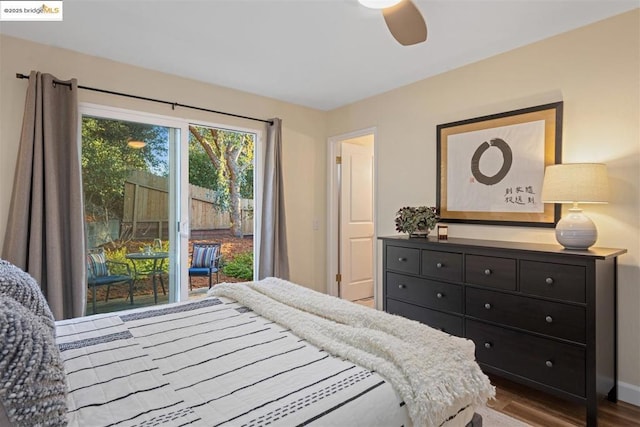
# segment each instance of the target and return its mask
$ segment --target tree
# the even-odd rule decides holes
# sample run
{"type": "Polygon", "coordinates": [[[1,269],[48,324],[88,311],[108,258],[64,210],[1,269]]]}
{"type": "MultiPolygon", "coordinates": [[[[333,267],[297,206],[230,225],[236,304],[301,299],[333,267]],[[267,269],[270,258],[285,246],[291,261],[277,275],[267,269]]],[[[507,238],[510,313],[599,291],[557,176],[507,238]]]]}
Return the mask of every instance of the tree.
{"type": "Polygon", "coordinates": [[[122,218],[124,202],[124,182],[132,170],[147,170],[162,176],[168,175],[167,152],[168,128],[137,123],[89,117],[83,117],[82,126],[82,164],[85,213],[93,221],[108,221],[112,218],[122,218]],[[130,140],[140,140],[147,143],[143,149],[133,149],[126,144],[130,140]]]}
{"type": "MultiPolygon", "coordinates": [[[[220,194],[228,193],[228,206],[231,223],[231,231],[234,236],[242,237],[241,195],[248,192],[248,177],[251,181],[250,189],[252,194],[254,138],[254,134],[190,125],[190,136],[202,147],[216,172],[209,171],[205,176],[210,176],[211,182],[202,183],[190,182],[216,191],[220,194]]],[[[190,156],[190,163],[194,160],[190,156]]]]}
{"type": "Polygon", "coordinates": [[[210,194],[216,207],[222,211],[228,211],[229,207],[229,190],[223,175],[223,169],[217,169],[212,162],[202,146],[192,135],[190,135],[189,152],[189,183],[194,185],[211,190],[210,194]]]}

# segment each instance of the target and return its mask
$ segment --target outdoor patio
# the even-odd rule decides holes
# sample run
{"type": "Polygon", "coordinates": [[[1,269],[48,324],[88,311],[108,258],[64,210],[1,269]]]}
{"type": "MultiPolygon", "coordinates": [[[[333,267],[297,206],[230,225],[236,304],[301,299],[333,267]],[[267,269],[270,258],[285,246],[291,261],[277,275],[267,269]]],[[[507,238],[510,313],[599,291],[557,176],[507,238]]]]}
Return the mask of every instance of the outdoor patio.
{"type": "MultiPolygon", "coordinates": [[[[96,314],[114,312],[150,306],[154,306],[154,297],[152,293],[148,294],[134,294],[134,303],[132,306],[129,299],[119,296],[114,298],[110,296],[109,300],[105,302],[104,298],[96,300],[96,314]]],[[[204,298],[208,290],[208,286],[196,288],[189,292],[189,300],[204,298]]],[[[158,293],[158,301],[157,305],[166,304],[168,303],[168,295],[163,295],[160,289],[158,293]]],[[[89,302],[86,307],[86,314],[89,315],[93,314],[90,290],[88,296],[89,302]]]]}
{"type": "MultiPolygon", "coordinates": [[[[134,302],[132,306],[128,297],[128,285],[124,284],[112,285],[109,294],[109,300],[105,302],[106,296],[106,286],[98,287],[96,294],[96,313],[105,313],[155,305],[151,278],[143,278],[135,281],[134,302]]],[[[234,259],[237,255],[253,251],[253,236],[237,237],[232,236],[228,230],[212,230],[208,233],[201,233],[189,242],[189,256],[191,255],[193,243],[221,243],[221,249],[223,262],[228,262],[234,259]]],[[[208,277],[192,277],[192,289],[189,293],[189,299],[203,298],[208,290],[208,277]]],[[[131,241],[126,244],[127,253],[138,252],[149,241],[131,241]]],[[[162,287],[157,283],[157,305],[168,303],[168,294],[163,294],[162,287]]],[[[245,280],[226,275],[220,270],[219,282],[239,282],[245,280]]],[[[86,311],[87,315],[93,314],[92,301],[92,291],[88,288],[86,311]]],[[[164,275],[165,292],[169,290],[167,276],[164,275]]]]}

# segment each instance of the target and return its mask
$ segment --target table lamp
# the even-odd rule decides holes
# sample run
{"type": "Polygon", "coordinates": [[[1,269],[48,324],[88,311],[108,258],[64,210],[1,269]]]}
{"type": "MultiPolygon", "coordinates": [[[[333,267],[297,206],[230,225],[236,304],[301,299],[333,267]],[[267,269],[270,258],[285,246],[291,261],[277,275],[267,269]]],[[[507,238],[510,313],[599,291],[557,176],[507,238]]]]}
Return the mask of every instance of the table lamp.
{"type": "Polygon", "coordinates": [[[555,232],[557,241],[567,249],[573,249],[586,250],[597,241],[597,230],[593,221],[586,216],[578,206],[579,203],[607,203],[609,190],[606,165],[594,163],[576,163],[574,164],[560,164],[547,166],[545,172],[541,198],[544,203],[573,203],[573,207],[569,209],[569,214],[561,219],[556,226],[555,232]]]}

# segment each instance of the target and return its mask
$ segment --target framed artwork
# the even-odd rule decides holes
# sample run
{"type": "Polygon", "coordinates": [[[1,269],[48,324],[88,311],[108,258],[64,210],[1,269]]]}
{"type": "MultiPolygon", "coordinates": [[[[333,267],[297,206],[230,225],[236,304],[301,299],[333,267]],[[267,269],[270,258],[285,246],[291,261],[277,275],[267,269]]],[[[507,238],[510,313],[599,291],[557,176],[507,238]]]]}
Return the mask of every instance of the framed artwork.
{"type": "Polygon", "coordinates": [[[561,162],[562,117],[563,102],[559,102],[439,125],[437,129],[437,205],[441,222],[454,222],[520,226],[554,227],[560,217],[560,205],[541,203],[541,190],[546,166],[561,162]]]}

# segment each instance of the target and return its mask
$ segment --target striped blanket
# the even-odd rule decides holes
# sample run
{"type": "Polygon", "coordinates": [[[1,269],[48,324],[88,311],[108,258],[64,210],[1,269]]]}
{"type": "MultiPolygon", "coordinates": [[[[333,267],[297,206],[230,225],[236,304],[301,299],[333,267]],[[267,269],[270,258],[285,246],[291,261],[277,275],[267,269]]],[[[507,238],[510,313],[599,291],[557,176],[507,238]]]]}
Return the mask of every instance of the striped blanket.
{"type": "MultiPolygon", "coordinates": [[[[231,298],[219,297],[124,312],[93,316],[57,322],[57,342],[62,354],[69,390],[69,426],[248,426],[412,426],[411,420],[403,400],[391,385],[377,373],[345,359],[331,355],[279,325],[259,315],[231,298]]],[[[442,427],[464,427],[473,415],[473,407],[451,407],[451,415],[442,427]]]]}
{"type": "Polygon", "coordinates": [[[351,362],[331,356],[296,336],[284,328],[259,316],[237,303],[223,298],[208,298],[202,300],[149,309],[87,317],[57,323],[57,341],[63,357],[70,391],[68,417],[70,426],[220,426],[225,425],[254,427],[270,425],[398,426],[411,424],[404,406],[390,384],[374,373],[351,362]]]}

